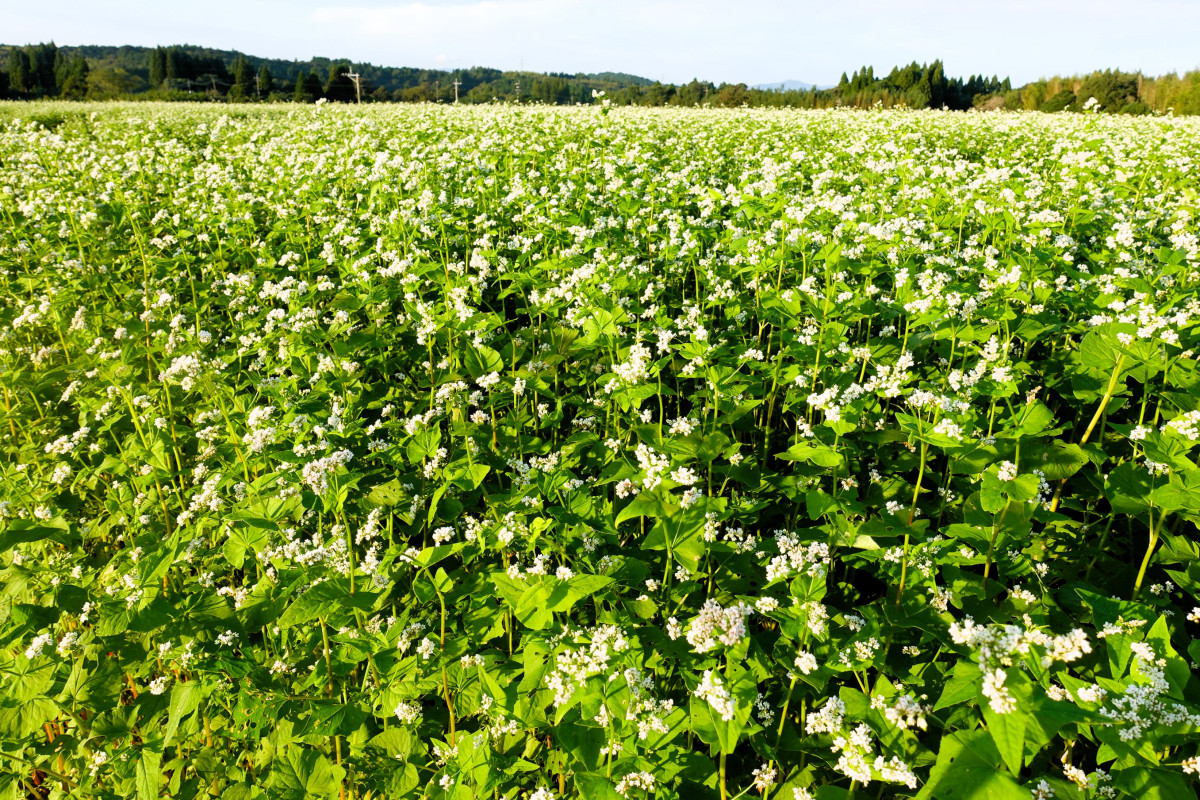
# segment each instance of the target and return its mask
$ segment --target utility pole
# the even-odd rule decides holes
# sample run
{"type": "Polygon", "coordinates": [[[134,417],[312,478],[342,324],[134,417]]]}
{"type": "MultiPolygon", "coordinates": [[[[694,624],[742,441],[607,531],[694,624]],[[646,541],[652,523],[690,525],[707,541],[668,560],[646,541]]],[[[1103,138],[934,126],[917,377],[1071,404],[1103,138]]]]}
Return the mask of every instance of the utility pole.
{"type": "Polygon", "coordinates": [[[453,83],[454,88],[455,92],[455,104],[459,103],[459,99],[458,88],[462,85],[460,81],[456,77],[453,83]]]}
{"type": "Polygon", "coordinates": [[[515,83],[516,95],[518,104],[520,101],[521,94],[520,87],[520,82],[518,78],[515,83]]]}
{"type": "Polygon", "coordinates": [[[256,93],[256,97],[261,98],[260,76],[256,73],[255,77],[256,93]]]}
{"type": "Polygon", "coordinates": [[[359,73],[355,72],[349,72],[345,75],[353,81],[356,89],[356,102],[361,104],[361,85],[360,81],[361,77],[359,73]]]}

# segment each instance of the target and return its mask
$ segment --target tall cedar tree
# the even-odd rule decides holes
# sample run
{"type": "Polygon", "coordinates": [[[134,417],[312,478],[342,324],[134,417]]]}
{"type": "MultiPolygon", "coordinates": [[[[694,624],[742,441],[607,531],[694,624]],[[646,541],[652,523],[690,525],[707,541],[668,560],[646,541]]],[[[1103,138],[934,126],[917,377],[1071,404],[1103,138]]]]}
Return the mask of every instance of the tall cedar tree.
{"type": "Polygon", "coordinates": [[[255,97],[256,93],[252,71],[249,64],[244,55],[239,54],[233,65],[233,84],[229,92],[230,98],[244,100],[255,97]]]}
{"type": "Polygon", "coordinates": [[[347,75],[351,70],[348,64],[340,64],[331,67],[324,91],[325,96],[329,101],[346,102],[354,102],[356,98],[354,83],[347,75]]]}
{"type": "Polygon", "coordinates": [[[258,75],[258,92],[261,97],[265,98],[269,96],[274,89],[274,78],[265,62],[260,68],[258,75]]]}
{"type": "Polygon", "coordinates": [[[303,103],[311,103],[316,99],[308,92],[308,73],[302,69],[297,76],[295,84],[292,98],[294,102],[303,103]]]}
{"type": "Polygon", "coordinates": [[[30,66],[28,57],[22,48],[12,47],[9,52],[8,72],[10,81],[10,88],[14,94],[22,94],[30,91],[30,66]]]}
{"type": "Polygon", "coordinates": [[[319,99],[324,96],[324,90],[319,75],[314,71],[307,75],[305,83],[306,91],[313,100],[319,99]]]}
{"type": "Polygon", "coordinates": [[[61,96],[67,99],[80,100],[86,96],[88,88],[87,78],[90,70],[86,60],[82,55],[76,55],[66,64],[59,73],[59,91],[61,96]]]}
{"type": "Polygon", "coordinates": [[[149,82],[152,89],[156,89],[161,88],[167,77],[167,57],[166,52],[162,47],[157,47],[150,53],[149,76],[149,82]]]}

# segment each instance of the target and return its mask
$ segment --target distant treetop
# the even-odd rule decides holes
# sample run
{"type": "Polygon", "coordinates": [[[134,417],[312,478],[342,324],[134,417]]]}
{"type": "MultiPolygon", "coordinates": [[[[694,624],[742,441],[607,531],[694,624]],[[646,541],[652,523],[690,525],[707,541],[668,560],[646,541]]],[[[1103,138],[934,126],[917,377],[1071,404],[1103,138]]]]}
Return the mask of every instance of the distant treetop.
{"type": "Polygon", "coordinates": [[[1042,110],[1047,112],[1092,110],[1110,113],[1200,113],[1200,71],[1155,78],[1110,70],[1079,76],[1046,78],[1015,89],[1008,78],[989,76],[949,77],[941,60],[896,66],[885,76],[876,76],[873,65],[842,74],[837,85],[829,89],[762,87],[695,80],[679,86],[621,72],[573,73],[513,72],[484,67],[455,70],[391,67],[319,57],[302,62],[260,58],[232,50],[219,50],[184,44],[165,47],[99,46],[57,47],[53,42],[26,46],[0,45],[0,97],[19,99],[41,98],[309,102],[321,99],[342,102],[446,102],[465,102],[537,102],[549,104],[591,104],[599,91],[607,102],[619,105],[732,106],[815,108],[844,107],[862,108],[881,107],[1042,110]],[[357,89],[347,73],[360,75],[357,89]]]}

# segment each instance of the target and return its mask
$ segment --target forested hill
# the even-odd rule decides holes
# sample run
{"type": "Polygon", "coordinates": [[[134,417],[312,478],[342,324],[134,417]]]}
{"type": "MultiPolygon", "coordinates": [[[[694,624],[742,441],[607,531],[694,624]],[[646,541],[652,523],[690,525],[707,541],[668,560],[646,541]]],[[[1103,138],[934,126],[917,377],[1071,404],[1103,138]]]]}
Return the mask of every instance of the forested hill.
{"type": "Polygon", "coordinates": [[[23,46],[0,45],[0,98],[145,99],[154,100],[312,102],[321,99],[338,102],[537,102],[551,104],[593,103],[600,99],[618,105],[828,108],[841,106],[858,108],[889,107],[1007,110],[1078,111],[1137,114],[1155,113],[1200,114],[1200,71],[1152,77],[1112,69],[1080,76],[1054,77],[1015,87],[1007,77],[973,75],[966,78],[948,76],[941,60],[897,66],[884,75],[865,65],[827,89],[763,89],[740,83],[715,83],[697,80],[676,86],[625,73],[543,73],[506,71],[483,67],[449,71],[408,67],[389,67],[316,57],[303,62],[261,58],[234,51],[179,45],[167,47],[105,46],[58,47],[54,43],[23,46]]]}
{"type": "Polygon", "coordinates": [[[332,100],[355,99],[353,82],[341,76],[351,72],[359,74],[364,101],[454,101],[456,79],[460,99],[469,103],[521,97],[528,101],[556,103],[591,102],[592,90],[614,92],[626,87],[645,87],[655,83],[647,78],[621,73],[578,74],[517,72],[481,67],[452,71],[406,67],[391,67],[319,57],[303,61],[262,58],[234,51],[183,45],[156,48],[132,46],[62,46],[44,44],[33,46],[0,45],[0,69],[6,68],[7,80],[0,78],[0,88],[7,88],[9,96],[30,97],[62,95],[94,98],[136,95],[166,99],[210,99],[216,96],[243,99],[292,100],[300,84],[299,99],[311,101],[324,96],[332,100]],[[84,76],[81,81],[69,82],[72,67],[84,76]]]}
{"type": "Polygon", "coordinates": [[[260,100],[312,102],[323,97],[332,101],[454,101],[457,97],[462,102],[520,101],[556,104],[589,103],[600,95],[613,104],[826,107],[846,105],[971,108],[977,100],[1011,88],[1006,78],[975,76],[966,79],[947,77],[940,61],[896,67],[888,75],[877,78],[870,66],[858,70],[831,89],[758,89],[741,84],[694,81],[678,86],[619,72],[587,74],[513,72],[481,67],[453,71],[381,66],[322,58],[298,61],[259,58],[231,50],[217,50],[187,45],[165,47],[105,46],[58,47],[52,43],[20,47],[0,45],[0,65],[7,65],[7,72],[0,75],[0,90],[7,83],[7,96],[23,99],[58,96],[83,99],[130,98],[186,100],[260,100]],[[359,75],[357,88],[349,76],[359,75]]]}

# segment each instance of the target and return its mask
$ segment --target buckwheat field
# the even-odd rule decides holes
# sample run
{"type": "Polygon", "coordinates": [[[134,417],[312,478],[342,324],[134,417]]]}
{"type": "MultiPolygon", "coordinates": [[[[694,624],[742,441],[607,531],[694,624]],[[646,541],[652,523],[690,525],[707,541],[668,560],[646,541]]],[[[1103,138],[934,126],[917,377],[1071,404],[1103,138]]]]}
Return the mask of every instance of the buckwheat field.
{"type": "Polygon", "coordinates": [[[1184,119],[930,112],[787,112],[508,107],[223,107],[42,105],[0,107],[0,783],[4,798],[431,798],[733,800],[1194,798],[1200,765],[1200,369],[1200,123],[1184,119]]]}

